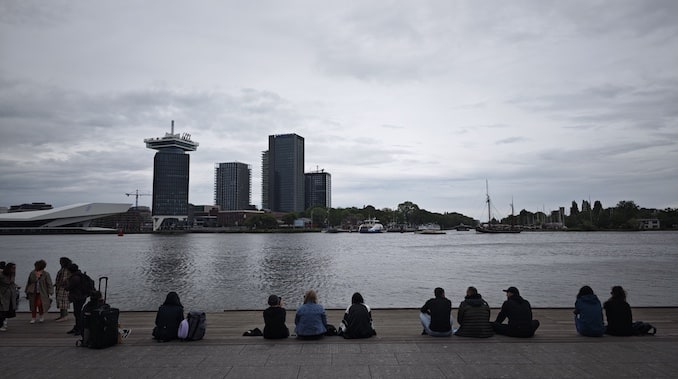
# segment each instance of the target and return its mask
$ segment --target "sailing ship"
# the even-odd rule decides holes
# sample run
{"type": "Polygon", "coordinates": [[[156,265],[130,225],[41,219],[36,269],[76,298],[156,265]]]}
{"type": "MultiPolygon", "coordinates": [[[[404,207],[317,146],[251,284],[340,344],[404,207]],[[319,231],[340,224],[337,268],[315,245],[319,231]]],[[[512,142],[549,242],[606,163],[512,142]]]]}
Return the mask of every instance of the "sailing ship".
{"type": "MultiPolygon", "coordinates": [[[[522,231],[516,228],[512,225],[496,224],[491,223],[492,218],[491,211],[491,202],[489,194],[489,189],[488,184],[486,179],[486,201],[488,209],[488,222],[485,224],[481,224],[476,227],[476,232],[481,233],[499,234],[500,233],[519,233],[522,231]]],[[[512,201],[511,206],[511,215],[513,220],[513,216],[514,210],[512,201]]]]}

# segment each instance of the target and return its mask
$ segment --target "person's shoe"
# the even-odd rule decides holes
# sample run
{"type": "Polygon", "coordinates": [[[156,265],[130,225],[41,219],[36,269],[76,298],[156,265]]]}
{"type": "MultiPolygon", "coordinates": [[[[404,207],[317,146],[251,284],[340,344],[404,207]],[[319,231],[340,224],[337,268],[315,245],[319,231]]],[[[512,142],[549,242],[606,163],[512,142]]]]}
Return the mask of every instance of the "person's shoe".
{"type": "Polygon", "coordinates": [[[71,330],[66,333],[68,334],[73,334],[78,333],[78,330],[74,328],[72,329],[71,330]]]}
{"type": "Polygon", "coordinates": [[[425,328],[423,331],[422,329],[421,335],[427,335],[425,328]]]}
{"type": "Polygon", "coordinates": [[[122,329],[121,332],[121,337],[122,339],[126,339],[129,335],[131,333],[132,329],[122,329]]]}
{"type": "Polygon", "coordinates": [[[63,316],[58,318],[54,321],[58,322],[62,322],[67,321],[70,319],[69,316],[63,316]]]}
{"type": "Polygon", "coordinates": [[[29,323],[32,324],[34,324],[36,321],[36,319],[34,318],[32,318],[29,323]]]}
{"type": "Polygon", "coordinates": [[[43,323],[44,322],[44,318],[42,315],[38,320],[38,322],[43,323]]]}
{"type": "Polygon", "coordinates": [[[0,328],[0,331],[7,331],[7,327],[3,324],[0,328]]]}

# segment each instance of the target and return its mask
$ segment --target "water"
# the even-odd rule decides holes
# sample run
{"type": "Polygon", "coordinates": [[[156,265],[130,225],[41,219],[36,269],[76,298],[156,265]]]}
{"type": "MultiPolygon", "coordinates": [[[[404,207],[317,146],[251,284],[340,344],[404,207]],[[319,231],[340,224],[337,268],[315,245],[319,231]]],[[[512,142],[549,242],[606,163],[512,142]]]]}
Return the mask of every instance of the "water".
{"type": "MultiPolygon", "coordinates": [[[[678,232],[586,233],[546,232],[494,235],[449,231],[444,235],[416,235],[411,233],[359,234],[355,233],[249,234],[115,235],[0,236],[0,259],[17,263],[17,284],[23,287],[35,260],[44,259],[48,262],[47,270],[55,279],[60,256],[68,256],[92,277],[109,276],[108,302],[123,310],[156,310],[168,291],[177,291],[186,307],[215,311],[227,309],[264,309],[268,295],[274,293],[283,297],[288,308],[296,308],[301,302],[304,291],[311,288],[318,290],[319,300],[326,308],[345,308],[355,290],[361,292],[370,306],[381,308],[419,307],[432,296],[434,287],[441,286],[456,306],[462,299],[467,286],[475,285],[491,306],[498,307],[504,299],[503,287],[517,286],[534,307],[571,307],[581,285],[591,285],[602,300],[607,299],[611,285],[622,285],[627,289],[631,306],[678,306],[678,232]]],[[[19,310],[27,310],[27,302],[22,300],[19,310]]]]}

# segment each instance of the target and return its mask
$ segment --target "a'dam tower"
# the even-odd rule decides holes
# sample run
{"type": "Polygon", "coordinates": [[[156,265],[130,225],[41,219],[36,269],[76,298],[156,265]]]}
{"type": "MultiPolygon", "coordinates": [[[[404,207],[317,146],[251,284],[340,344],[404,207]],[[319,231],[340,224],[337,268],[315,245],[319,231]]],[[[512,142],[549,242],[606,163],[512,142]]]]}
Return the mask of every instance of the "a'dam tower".
{"type": "Polygon", "coordinates": [[[186,152],[196,151],[199,144],[191,139],[191,135],[187,133],[181,134],[174,134],[174,120],[171,124],[171,132],[160,138],[150,138],[144,139],[147,148],[157,150],[154,159],[152,206],[153,231],[184,229],[186,225],[188,216],[189,175],[190,157],[186,152]]]}

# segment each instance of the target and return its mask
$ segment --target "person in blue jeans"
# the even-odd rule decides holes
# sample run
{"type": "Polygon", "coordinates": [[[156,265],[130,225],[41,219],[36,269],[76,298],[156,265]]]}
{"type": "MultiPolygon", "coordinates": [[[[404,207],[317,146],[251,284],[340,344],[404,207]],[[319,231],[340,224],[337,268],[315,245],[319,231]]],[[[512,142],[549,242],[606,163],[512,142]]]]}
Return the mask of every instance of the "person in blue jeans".
{"type": "Polygon", "coordinates": [[[451,315],[451,301],[445,297],[445,290],[437,286],[434,290],[435,297],[428,300],[420,310],[420,320],[424,329],[421,335],[425,334],[438,337],[451,335],[453,331],[452,329],[453,319],[451,315]]]}
{"type": "Polygon", "coordinates": [[[317,295],[314,290],[310,290],[305,293],[304,302],[297,310],[295,316],[295,331],[299,339],[320,339],[327,331],[327,323],[326,314],[323,306],[317,303],[317,295]]]}
{"type": "Polygon", "coordinates": [[[603,317],[603,309],[600,301],[590,286],[583,286],[577,295],[574,312],[575,316],[575,326],[577,331],[580,335],[592,337],[599,337],[604,335],[605,327],[603,317]]]}

